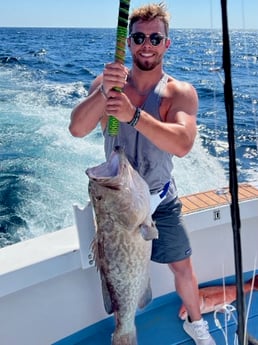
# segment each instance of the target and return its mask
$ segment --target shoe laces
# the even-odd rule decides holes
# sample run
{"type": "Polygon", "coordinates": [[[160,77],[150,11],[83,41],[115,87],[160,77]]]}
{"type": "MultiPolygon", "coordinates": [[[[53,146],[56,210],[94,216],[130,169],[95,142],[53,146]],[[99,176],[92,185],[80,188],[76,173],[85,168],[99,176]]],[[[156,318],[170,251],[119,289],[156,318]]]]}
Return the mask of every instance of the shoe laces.
{"type": "Polygon", "coordinates": [[[208,327],[208,323],[209,322],[205,321],[204,320],[202,324],[194,324],[192,325],[194,329],[195,334],[196,334],[199,339],[207,339],[209,336],[208,327]]]}

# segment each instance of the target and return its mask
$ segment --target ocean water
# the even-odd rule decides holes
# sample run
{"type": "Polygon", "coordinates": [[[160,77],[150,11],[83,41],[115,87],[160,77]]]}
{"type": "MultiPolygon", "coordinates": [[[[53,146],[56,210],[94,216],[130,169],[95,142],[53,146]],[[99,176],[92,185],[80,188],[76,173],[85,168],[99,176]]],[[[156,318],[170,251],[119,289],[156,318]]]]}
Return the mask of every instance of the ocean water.
{"type": "MultiPolygon", "coordinates": [[[[104,161],[102,133],[99,127],[88,136],[82,139],[72,137],[68,131],[71,109],[86,96],[90,83],[103,70],[103,64],[114,59],[116,29],[0,28],[0,225],[0,247],[70,226],[74,222],[72,205],[76,203],[83,206],[88,200],[86,168],[104,161]]],[[[223,99],[223,77],[221,52],[222,46],[220,31],[198,30],[171,30],[171,36],[173,43],[165,57],[164,70],[176,78],[191,82],[197,89],[200,102],[198,117],[199,134],[193,149],[185,158],[175,158],[175,175],[180,195],[187,194],[214,188],[220,188],[228,185],[228,150],[226,117],[223,99]]],[[[235,127],[238,173],[239,182],[257,182],[258,163],[257,158],[257,114],[258,88],[257,83],[258,31],[231,31],[232,75],[235,104],[235,127]]],[[[131,58],[127,51],[126,65],[130,66],[131,58]]]]}

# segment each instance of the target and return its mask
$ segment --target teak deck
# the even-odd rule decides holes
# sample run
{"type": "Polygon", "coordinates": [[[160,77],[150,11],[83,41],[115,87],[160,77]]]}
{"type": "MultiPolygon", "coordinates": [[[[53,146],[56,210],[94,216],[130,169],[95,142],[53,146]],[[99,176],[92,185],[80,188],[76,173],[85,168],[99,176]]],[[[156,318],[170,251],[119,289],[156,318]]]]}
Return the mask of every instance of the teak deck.
{"type": "MultiPolygon", "coordinates": [[[[197,211],[208,208],[213,207],[224,205],[230,203],[231,198],[228,187],[224,189],[214,190],[188,195],[179,198],[183,204],[182,211],[184,214],[197,211]]],[[[258,198],[258,189],[253,186],[249,184],[239,184],[238,189],[238,195],[239,201],[242,201],[251,199],[258,198]]]]}

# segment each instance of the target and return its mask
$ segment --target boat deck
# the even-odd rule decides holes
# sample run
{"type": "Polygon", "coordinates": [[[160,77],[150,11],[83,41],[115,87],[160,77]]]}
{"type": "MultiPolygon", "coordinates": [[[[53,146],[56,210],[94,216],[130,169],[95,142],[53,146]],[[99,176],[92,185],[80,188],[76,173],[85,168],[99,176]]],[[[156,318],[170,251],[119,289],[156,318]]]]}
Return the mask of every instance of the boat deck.
{"type": "MultiPolygon", "coordinates": [[[[178,312],[181,302],[177,294],[174,292],[154,299],[151,304],[142,311],[139,311],[136,316],[136,321],[138,344],[143,345],[193,345],[194,343],[184,331],[182,327],[182,321],[178,317],[178,312]]],[[[111,341],[111,335],[114,329],[114,320],[112,316],[57,342],[51,345],[110,345],[111,341]]],[[[212,207],[217,207],[230,203],[230,195],[227,189],[217,191],[209,191],[181,197],[184,214],[195,212],[212,207]]],[[[249,334],[258,339],[258,292],[254,291],[248,319],[248,330],[249,334]]],[[[226,344],[221,330],[215,325],[213,313],[204,314],[204,319],[208,321],[210,332],[213,336],[217,345],[221,345],[226,344]]],[[[239,201],[243,201],[258,198],[258,189],[248,184],[241,184],[239,187],[239,201]]],[[[228,340],[228,345],[234,345],[234,338],[237,327],[233,316],[227,324],[228,340]]],[[[224,314],[218,313],[222,327],[224,327],[225,318],[224,314]]],[[[217,280],[209,283],[209,285],[223,285],[223,280],[217,280]]],[[[234,278],[230,277],[226,279],[226,284],[230,284],[234,283],[234,278]]],[[[253,274],[249,272],[244,276],[247,281],[253,274]]],[[[207,286],[207,283],[200,286],[207,286]]],[[[248,294],[246,304],[248,303],[248,294]]],[[[236,319],[236,312],[234,316],[236,319]]]]}
{"type": "MultiPolygon", "coordinates": [[[[230,194],[228,188],[224,188],[219,190],[212,190],[204,192],[189,195],[181,197],[180,199],[183,205],[182,210],[184,214],[195,212],[212,207],[215,207],[228,204],[231,200],[230,194]]],[[[238,195],[239,201],[244,201],[256,198],[258,198],[258,189],[253,186],[249,184],[239,184],[238,189],[238,195]]]]}
{"type": "MultiPolygon", "coordinates": [[[[179,298],[176,293],[172,293],[155,299],[149,306],[144,309],[144,312],[138,312],[136,319],[137,332],[139,345],[193,345],[194,343],[184,331],[182,327],[182,322],[177,316],[181,303],[179,298]]],[[[114,321],[112,316],[108,318],[82,330],[52,345],[110,345],[111,340],[111,335],[114,329],[114,321]]],[[[256,290],[252,296],[252,301],[249,314],[248,327],[249,334],[258,339],[258,293],[256,290]]],[[[210,332],[214,338],[217,345],[221,345],[226,344],[221,331],[215,325],[213,313],[204,314],[204,319],[208,321],[210,332]]],[[[228,340],[228,345],[234,345],[234,337],[236,330],[236,324],[233,316],[227,324],[228,340]]],[[[218,313],[218,317],[221,324],[224,329],[224,314],[218,313]]],[[[221,285],[223,281],[217,280],[210,285],[221,285]]],[[[230,284],[234,282],[232,277],[225,281],[230,284]]],[[[253,275],[250,273],[245,275],[245,279],[248,279],[253,275]]],[[[249,294],[247,295],[246,304],[248,303],[249,294]]],[[[234,317],[237,318],[235,312],[234,317]]]]}

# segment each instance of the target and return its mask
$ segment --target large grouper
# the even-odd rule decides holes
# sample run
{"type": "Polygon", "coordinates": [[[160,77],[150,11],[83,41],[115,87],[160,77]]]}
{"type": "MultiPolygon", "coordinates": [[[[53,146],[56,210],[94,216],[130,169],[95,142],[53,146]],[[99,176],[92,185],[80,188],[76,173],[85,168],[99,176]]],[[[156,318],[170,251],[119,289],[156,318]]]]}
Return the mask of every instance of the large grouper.
{"type": "Polygon", "coordinates": [[[150,201],[150,195],[148,185],[128,161],[121,147],[115,147],[107,162],[86,170],[89,180],[89,193],[96,219],[96,235],[92,245],[96,264],[100,273],[105,310],[109,314],[114,313],[116,327],[112,337],[112,345],[137,345],[137,340],[135,322],[135,315],[137,307],[142,308],[150,302],[152,297],[149,274],[149,266],[152,242],[151,240],[158,237],[158,233],[151,216],[150,201]]]}

